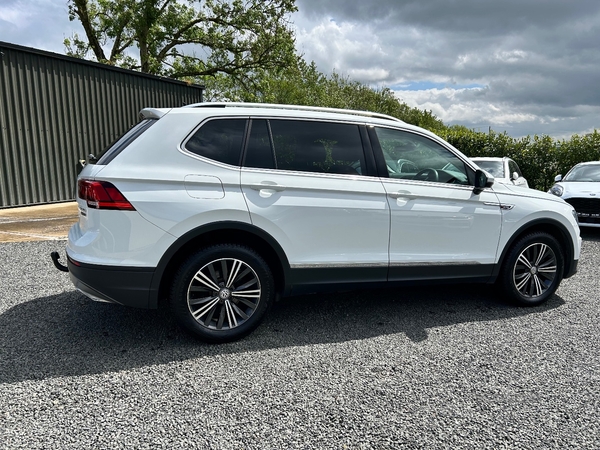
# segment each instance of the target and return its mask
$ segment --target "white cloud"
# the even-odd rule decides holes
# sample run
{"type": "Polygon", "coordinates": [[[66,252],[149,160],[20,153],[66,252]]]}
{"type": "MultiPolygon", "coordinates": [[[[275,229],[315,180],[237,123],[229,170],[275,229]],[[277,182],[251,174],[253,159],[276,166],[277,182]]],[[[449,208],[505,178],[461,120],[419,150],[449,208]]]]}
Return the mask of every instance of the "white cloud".
{"type": "Polygon", "coordinates": [[[533,111],[526,111],[521,107],[510,102],[494,101],[489,101],[486,95],[478,95],[485,92],[488,88],[467,88],[459,89],[443,88],[412,91],[399,90],[394,91],[397,97],[412,107],[430,111],[447,124],[452,125],[457,124],[466,126],[477,131],[486,131],[490,128],[498,132],[506,131],[514,137],[519,137],[537,134],[547,134],[559,139],[568,139],[574,134],[585,134],[599,128],[600,106],[591,107],[555,108],[538,108],[533,111]]]}
{"type": "Polygon", "coordinates": [[[8,27],[0,36],[0,40],[11,43],[59,53],[64,53],[63,41],[65,37],[70,37],[74,31],[81,34],[83,30],[79,22],[70,22],[68,16],[67,1],[43,0],[9,0],[0,7],[0,21],[8,22],[8,27]]]}
{"type": "Polygon", "coordinates": [[[357,23],[339,23],[333,20],[324,18],[309,28],[297,28],[296,37],[299,50],[308,61],[315,61],[322,71],[327,72],[334,70],[362,81],[375,83],[387,79],[389,71],[381,62],[389,58],[375,33],[367,26],[357,23]],[[371,64],[366,61],[376,61],[380,64],[371,64]]]}
{"type": "Polygon", "coordinates": [[[498,62],[503,63],[514,63],[519,62],[524,60],[528,57],[528,53],[522,50],[514,49],[515,50],[504,51],[506,50],[496,52],[494,55],[494,59],[498,62]]]}
{"type": "Polygon", "coordinates": [[[22,5],[17,3],[13,4],[0,5],[0,21],[4,21],[18,28],[22,28],[28,24],[30,20],[34,13],[26,8],[22,5]]]}

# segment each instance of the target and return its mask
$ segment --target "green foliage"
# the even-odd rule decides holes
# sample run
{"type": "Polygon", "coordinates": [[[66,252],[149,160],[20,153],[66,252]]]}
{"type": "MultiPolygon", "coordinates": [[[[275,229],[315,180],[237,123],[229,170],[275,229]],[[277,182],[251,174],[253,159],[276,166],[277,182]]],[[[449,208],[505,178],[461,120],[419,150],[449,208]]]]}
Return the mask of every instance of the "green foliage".
{"type": "Polygon", "coordinates": [[[305,105],[371,111],[390,115],[409,123],[434,131],[444,130],[446,125],[429,111],[424,111],[411,107],[399,100],[389,88],[374,89],[360,82],[351,80],[335,72],[328,76],[318,71],[314,62],[308,63],[300,58],[295,65],[273,71],[263,71],[256,77],[257,83],[249,88],[233,79],[224,75],[196,80],[206,85],[206,98],[210,101],[235,101],[265,103],[305,105]]]}
{"type": "Polygon", "coordinates": [[[504,133],[498,133],[491,131],[487,133],[477,132],[461,127],[450,127],[438,134],[469,157],[479,157],[483,156],[494,157],[509,157],[517,162],[529,184],[533,188],[545,191],[551,187],[555,176],[559,174],[565,175],[568,170],[579,162],[600,160],[600,133],[596,130],[592,133],[583,136],[573,135],[570,140],[557,141],[546,135],[520,138],[513,138],[504,133]]]}
{"type": "Polygon", "coordinates": [[[288,16],[296,10],[294,0],[73,0],[68,0],[69,20],[79,20],[85,31],[85,39],[75,35],[64,40],[67,54],[85,59],[91,53],[97,61],[144,72],[179,79],[188,77],[226,74],[242,83],[250,84],[256,72],[294,65],[296,61],[295,43],[288,16]],[[131,56],[139,53],[139,58],[131,56]]]}

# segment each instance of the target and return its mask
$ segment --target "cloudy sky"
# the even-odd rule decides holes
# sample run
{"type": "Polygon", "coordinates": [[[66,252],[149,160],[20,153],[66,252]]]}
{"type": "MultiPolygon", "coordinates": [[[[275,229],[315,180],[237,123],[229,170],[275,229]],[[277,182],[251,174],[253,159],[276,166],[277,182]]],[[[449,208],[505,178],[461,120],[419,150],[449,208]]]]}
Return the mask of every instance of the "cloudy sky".
{"type": "MultiPolygon", "coordinates": [[[[298,49],[308,61],[314,60],[321,71],[327,73],[336,72],[376,87],[389,86],[408,105],[430,110],[447,124],[460,124],[481,131],[506,131],[514,137],[537,134],[547,134],[556,138],[568,138],[573,134],[583,134],[600,128],[600,1],[594,0],[296,0],[299,11],[291,18],[295,25],[298,49]]],[[[66,0],[0,0],[0,40],[17,44],[63,53],[62,40],[75,32],[84,34],[78,22],[68,22],[66,0]]]]}

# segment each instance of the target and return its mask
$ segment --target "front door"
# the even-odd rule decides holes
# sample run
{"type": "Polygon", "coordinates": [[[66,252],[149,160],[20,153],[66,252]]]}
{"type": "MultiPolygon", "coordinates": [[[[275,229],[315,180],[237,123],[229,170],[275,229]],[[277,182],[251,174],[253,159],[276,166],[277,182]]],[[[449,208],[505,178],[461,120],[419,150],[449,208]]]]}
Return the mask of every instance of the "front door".
{"type": "Polygon", "coordinates": [[[478,194],[474,194],[472,183],[474,172],[452,151],[429,137],[406,131],[376,127],[375,132],[389,175],[382,178],[391,212],[390,255],[389,280],[418,279],[486,279],[491,273],[496,256],[501,226],[501,212],[499,202],[494,192],[488,188],[478,194]]]}

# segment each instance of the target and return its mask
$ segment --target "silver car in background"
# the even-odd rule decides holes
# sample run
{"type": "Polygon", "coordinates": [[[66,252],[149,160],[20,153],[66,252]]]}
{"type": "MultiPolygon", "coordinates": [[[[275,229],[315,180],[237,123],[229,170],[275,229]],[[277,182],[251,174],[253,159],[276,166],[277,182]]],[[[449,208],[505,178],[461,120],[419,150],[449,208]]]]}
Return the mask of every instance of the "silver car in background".
{"type": "Polygon", "coordinates": [[[482,169],[491,174],[496,182],[525,187],[529,187],[526,179],[524,178],[520,169],[516,162],[510,158],[506,157],[474,157],[476,158],[469,158],[478,165],[482,169]]]}
{"type": "Polygon", "coordinates": [[[594,161],[580,163],[571,168],[564,178],[560,175],[555,177],[555,183],[548,192],[562,198],[574,207],[577,213],[579,225],[589,227],[600,227],[600,161],[594,161]]]}

